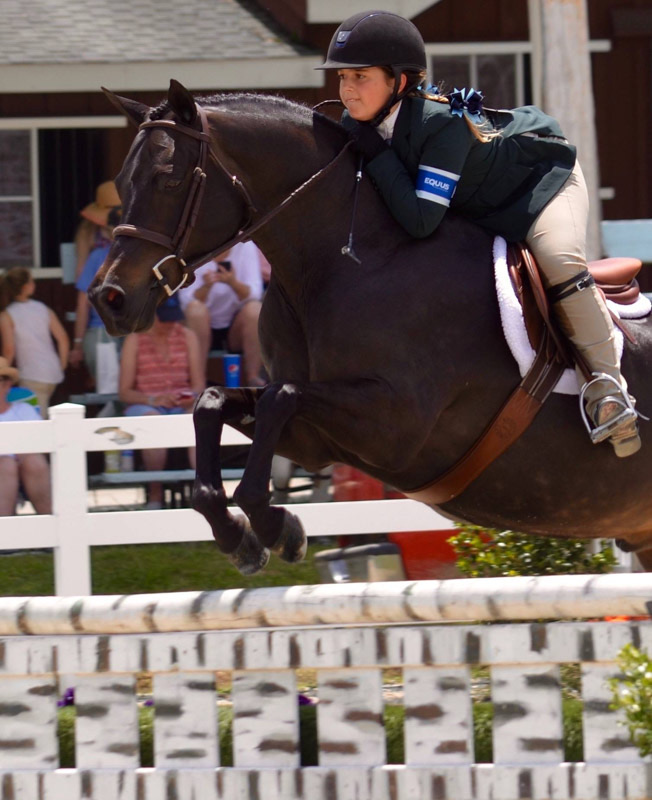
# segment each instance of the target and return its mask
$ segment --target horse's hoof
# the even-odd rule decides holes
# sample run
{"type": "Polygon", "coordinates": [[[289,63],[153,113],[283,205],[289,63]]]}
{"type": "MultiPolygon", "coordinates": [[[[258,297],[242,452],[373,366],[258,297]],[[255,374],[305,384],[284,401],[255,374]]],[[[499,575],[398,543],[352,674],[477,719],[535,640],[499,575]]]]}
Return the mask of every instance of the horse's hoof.
{"type": "Polygon", "coordinates": [[[286,511],[284,516],[283,525],[279,536],[274,545],[270,548],[272,552],[280,557],[281,559],[290,563],[294,563],[304,560],[307,550],[307,540],[305,532],[299,519],[294,515],[286,511]]]}
{"type": "Polygon", "coordinates": [[[266,567],[270,557],[270,551],[262,545],[251,529],[248,523],[243,517],[238,517],[237,521],[242,523],[243,534],[240,543],[235,550],[225,555],[228,560],[232,564],[244,575],[252,575],[258,573],[266,567]]]}

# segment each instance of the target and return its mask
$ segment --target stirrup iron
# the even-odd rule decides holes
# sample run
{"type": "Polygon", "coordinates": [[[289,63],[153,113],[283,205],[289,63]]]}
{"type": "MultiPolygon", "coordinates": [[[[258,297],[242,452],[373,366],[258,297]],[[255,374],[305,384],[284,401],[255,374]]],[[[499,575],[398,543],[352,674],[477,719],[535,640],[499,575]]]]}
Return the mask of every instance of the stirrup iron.
{"type": "MultiPolygon", "coordinates": [[[[592,442],[596,444],[608,439],[616,428],[627,422],[636,421],[640,415],[634,407],[629,395],[615,378],[605,373],[592,373],[593,378],[582,386],[579,397],[580,409],[582,419],[592,442]],[[600,425],[592,423],[586,411],[584,399],[586,391],[592,385],[606,381],[615,386],[614,394],[604,398],[621,405],[622,411],[606,422],[600,425]]],[[[601,401],[595,405],[597,410],[601,401]]]]}

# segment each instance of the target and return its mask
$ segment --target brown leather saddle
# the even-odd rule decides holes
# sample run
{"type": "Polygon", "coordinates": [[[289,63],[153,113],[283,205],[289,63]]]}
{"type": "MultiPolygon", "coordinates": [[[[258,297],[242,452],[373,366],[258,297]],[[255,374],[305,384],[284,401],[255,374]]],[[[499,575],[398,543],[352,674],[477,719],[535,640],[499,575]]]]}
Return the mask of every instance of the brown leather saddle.
{"type": "MultiPolygon", "coordinates": [[[[508,268],[518,297],[523,308],[524,320],[530,342],[536,353],[532,366],[475,443],[458,461],[437,479],[406,494],[410,498],[437,505],[446,503],[461,493],[474,480],[526,430],[559,380],[564,370],[577,364],[588,378],[590,371],[580,355],[560,331],[550,309],[550,303],[534,258],[524,244],[518,243],[508,247],[508,268]]],[[[592,284],[591,277],[607,298],[621,304],[630,304],[635,302],[640,292],[636,277],[642,265],[637,258],[609,258],[588,263],[589,273],[577,279],[584,282],[579,290],[592,284]]],[[[618,318],[614,316],[614,321],[631,340],[631,337],[618,318]]]]}
{"type": "MultiPolygon", "coordinates": [[[[538,266],[529,250],[523,244],[511,244],[508,250],[508,269],[516,295],[523,309],[524,322],[531,346],[535,351],[539,349],[545,326],[551,328],[551,335],[569,367],[578,360],[578,354],[568,352],[569,346],[550,314],[550,304],[542,282],[538,266]]],[[[643,263],[635,258],[604,258],[587,263],[587,267],[598,288],[607,299],[617,304],[628,305],[635,303],[640,297],[640,288],[637,277],[643,263]]],[[[618,317],[612,314],[613,321],[631,341],[631,335],[618,317]]]]}

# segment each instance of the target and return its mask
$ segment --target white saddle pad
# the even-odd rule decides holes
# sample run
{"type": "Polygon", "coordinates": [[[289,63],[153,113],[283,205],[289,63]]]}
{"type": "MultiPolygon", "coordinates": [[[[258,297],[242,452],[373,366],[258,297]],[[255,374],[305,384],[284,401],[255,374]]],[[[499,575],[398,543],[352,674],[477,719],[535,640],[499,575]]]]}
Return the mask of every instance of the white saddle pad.
{"type": "MultiPolygon", "coordinates": [[[[502,325],[506,340],[517,363],[522,377],[526,374],[533,362],[536,355],[528,340],[521,306],[516,296],[507,266],[507,243],[501,236],[494,239],[494,262],[496,286],[502,325]]],[[[642,293],[636,303],[626,306],[620,305],[607,301],[608,308],[621,318],[641,318],[649,314],[652,307],[652,303],[642,293]]],[[[566,368],[555,388],[555,392],[565,394],[579,394],[578,381],[574,370],[566,368]]],[[[623,334],[617,327],[615,331],[619,355],[622,355],[623,345],[623,334]]]]}

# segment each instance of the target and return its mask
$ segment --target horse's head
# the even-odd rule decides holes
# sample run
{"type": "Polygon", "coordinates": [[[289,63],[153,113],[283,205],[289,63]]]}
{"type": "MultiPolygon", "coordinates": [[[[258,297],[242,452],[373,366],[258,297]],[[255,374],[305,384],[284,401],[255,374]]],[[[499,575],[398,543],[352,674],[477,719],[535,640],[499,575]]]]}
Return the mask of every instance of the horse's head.
{"type": "Polygon", "coordinates": [[[122,203],[122,220],[114,232],[114,240],[107,257],[89,290],[89,296],[111,334],[118,335],[146,329],[151,325],[157,304],[182,284],[192,283],[192,272],[205,256],[234,237],[247,220],[248,206],[246,191],[239,187],[224,166],[209,157],[210,146],[206,119],[189,92],[176,81],[171,81],[167,101],[155,109],[105,91],[108,97],[139,129],[116,182],[122,203]]]}

